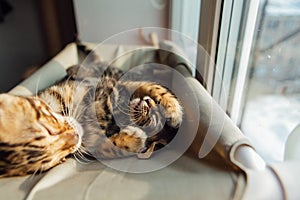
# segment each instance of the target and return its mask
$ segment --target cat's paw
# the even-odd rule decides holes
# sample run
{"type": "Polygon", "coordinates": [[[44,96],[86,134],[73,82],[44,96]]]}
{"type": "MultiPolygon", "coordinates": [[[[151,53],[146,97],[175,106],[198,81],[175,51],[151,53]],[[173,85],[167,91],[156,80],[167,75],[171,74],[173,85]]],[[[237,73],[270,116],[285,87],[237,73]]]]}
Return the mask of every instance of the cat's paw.
{"type": "Polygon", "coordinates": [[[150,96],[145,96],[142,98],[137,98],[133,99],[130,103],[130,107],[131,117],[134,123],[138,125],[143,125],[151,122],[153,126],[157,126],[161,123],[157,120],[160,120],[161,122],[165,121],[161,118],[165,118],[165,120],[170,126],[174,128],[178,128],[182,122],[183,113],[182,108],[179,102],[172,94],[168,93],[160,94],[159,93],[154,95],[153,100],[150,96]],[[164,113],[164,117],[163,114],[161,114],[164,113]]]}
{"type": "Polygon", "coordinates": [[[112,143],[117,147],[123,150],[134,153],[139,153],[145,150],[145,144],[147,137],[146,133],[142,130],[140,128],[131,126],[126,126],[128,127],[123,128],[119,133],[114,135],[109,138],[112,143]]]}
{"type": "Polygon", "coordinates": [[[177,99],[171,96],[162,100],[161,104],[161,106],[162,104],[165,110],[165,116],[167,123],[171,126],[175,128],[177,128],[181,125],[183,116],[183,111],[182,107],[177,99]]]}
{"type": "Polygon", "coordinates": [[[149,96],[158,104],[163,107],[164,111],[164,114],[167,124],[174,128],[177,128],[181,125],[183,117],[183,109],[179,101],[175,95],[170,91],[166,88],[160,85],[155,84],[148,88],[148,90],[149,96]]]}
{"type": "Polygon", "coordinates": [[[156,102],[163,107],[164,111],[164,114],[167,124],[174,128],[178,128],[181,125],[183,117],[183,109],[179,101],[174,95],[169,92],[164,88],[161,89],[161,91],[158,87],[157,90],[153,92],[152,96],[155,101],[156,102]]]}

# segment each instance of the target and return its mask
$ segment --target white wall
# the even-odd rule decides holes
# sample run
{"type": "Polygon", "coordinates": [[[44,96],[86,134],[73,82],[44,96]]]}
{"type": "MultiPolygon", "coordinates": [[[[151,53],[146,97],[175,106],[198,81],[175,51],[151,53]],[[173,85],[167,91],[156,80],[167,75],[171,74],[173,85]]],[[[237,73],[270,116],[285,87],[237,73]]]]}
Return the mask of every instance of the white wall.
{"type": "MultiPolygon", "coordinates": [[[[168,28],[169,20],[169,0],[90,0],[86,1],[82,0],[74,0],[75,13],[80,40],[91,42],[101,42],[115,34],[121,33],[127,30],[142,27],[159,27],[168,28]]],[[[136,44],[142,43],[138,40],[138,35],[129,37],[125,39],[127,43],[136,44]]]]}

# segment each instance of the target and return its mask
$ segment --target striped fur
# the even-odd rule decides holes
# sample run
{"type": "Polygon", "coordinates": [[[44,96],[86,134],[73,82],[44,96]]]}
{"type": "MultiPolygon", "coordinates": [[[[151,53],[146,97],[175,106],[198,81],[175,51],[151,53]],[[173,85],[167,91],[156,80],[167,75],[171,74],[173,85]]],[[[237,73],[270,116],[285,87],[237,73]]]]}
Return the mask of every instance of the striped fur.
{"type": "Polygon", "coordinates": [[[118,78],[122,75],[122,72],[112,67],[106,68],[105,64],[98,62],[88,69],[74,65],[68,71],[68,76],[60,82],[40,92],[34,97],[21,97],[5,94],[0,94],[0,176],[6,176],[23,175],[47,170],[63,161],[66,156],[70,154],[80,157],[87,155],[103,159],[108,159],[136,155],[141,158],[149,158],[153,151],[169,143],[175,135],[182,121],[183,111],[178,99],[167,89],[157,83],[138,81],[118,82],[118,78]]]}
{"type": "Polygon", "coordinates": [[[1,94],[0,97],[0,176],[6,176],[23,175],[47,170],[63,161],[63,160],[67,155],[76,151],[79,147],[81,142],[80,129],[75,120],[57,114],[45,103],[39,99],[34,97],[21,97],[5,94],[1,94]]]}
{"type": "Polygon", "coordinates": [[[82,126],[84,131],[82,148],[77,152],[78,156],[87,152],[94,157],[102,159],[110,159],[148,152],[151,156],[150,148],[153,143],[160,141],[160,143],[167,144],[175,135],[182,120],[182,108],[178,100],[172,93],[162,86],[155,83],[139,81],[122,82],[118,82],[122,72],[112,67],[106,68],[105,63],[98,63],[86,69],[82,66],[80,74],[76,72],[80,69],[76,66],[69,69],[69,75],[63,82],[49,88],[39,94],[54,110],[55,112],[74,117],[82,126]],[[163,118],[165,118],[166,122],[164,125],[163,118]]]}

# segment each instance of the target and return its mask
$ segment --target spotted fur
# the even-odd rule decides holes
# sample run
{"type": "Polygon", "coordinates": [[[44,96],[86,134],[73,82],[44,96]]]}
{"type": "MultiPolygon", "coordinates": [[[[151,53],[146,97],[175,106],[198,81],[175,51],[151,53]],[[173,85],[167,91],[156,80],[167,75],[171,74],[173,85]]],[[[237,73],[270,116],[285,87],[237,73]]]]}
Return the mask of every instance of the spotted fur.
{"type": "Polygon", "coordinates": [[[21,97],[5,94],[0,94],[0,176],[24,175],[30,173],[47,170],[63,161],[67,155],[73,154],[77,157],[82,157],[88,155],[100,159],[108,159],[136,155],[140,158],[149,158],[153,151],[169,143],[175,135],[182,121],[183,111],[178,99],[166,88],[158,84],[144,81],[118,81],[122,74],[121,70],[111,67],[107,67],[104,63],[95,62],[88,68],[81,66],[74,66],[69,69],[66,78],[60,82],[40,92],[36,96],[28,97],[21,97]]]}
{"type": "Polygon", "coordinates": [[[151,146],[158,143],[163,144],[169,143],[176,133],[181,123],[183,114],[181,105],[178,100],[169,90],[162,86],[153,82],[135,81],[127,81],[123,82],[118,80],[122,75],[121,71],[112,67],[107,67],[105,63],[98,63],[93,66],[86,68],[82,66],[75,66],[69,69],[66,81],[45,90],[39,95],[50,105],[54,103],[56,104],[51,106],[58,108],[54,112],[70,115],[76,118],[82,126],[85,133],[83,136],[83,145],[81,149],[84,152],[88,152],[97,158],[104,159],[128,156],[136,154],[144,158],[146,157],[142,154],[146,152],[151,156],[151,146]],[[61,98],[66,94],[67,99],[61,98]],[[70,96],[76,99],[69,100],[70,96]],[[51,100],[54,96],[56,101],[51,100]]]}

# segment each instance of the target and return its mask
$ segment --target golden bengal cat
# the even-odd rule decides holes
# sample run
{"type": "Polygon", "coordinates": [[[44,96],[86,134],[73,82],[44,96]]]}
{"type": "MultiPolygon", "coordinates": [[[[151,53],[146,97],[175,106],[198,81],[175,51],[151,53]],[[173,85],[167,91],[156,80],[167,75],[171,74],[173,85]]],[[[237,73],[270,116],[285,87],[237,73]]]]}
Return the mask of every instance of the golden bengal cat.
{"type": "MultiPolygon", "coordinates": [[[[63,80],[33,96],[24,97],[7,94],[0,94],[0,176],[10,176],[23,175],[47,170],[62,162],[67,155],[83,156],[87,155],[103,159],[108,159],[136,155],[140,158],[149,158],[154,151],[169,143],[175,135],[182,121],[183,110],[179,101],[171,91],[161,85],[146,81],[118,81],[123,72],[111,66],[107,68],[105,62],[91,61],[91,67],[74,66],[67,70],[68,74],[63,80]]],[[[84,51],[90,53],[88,49],[84,51]]]]}

